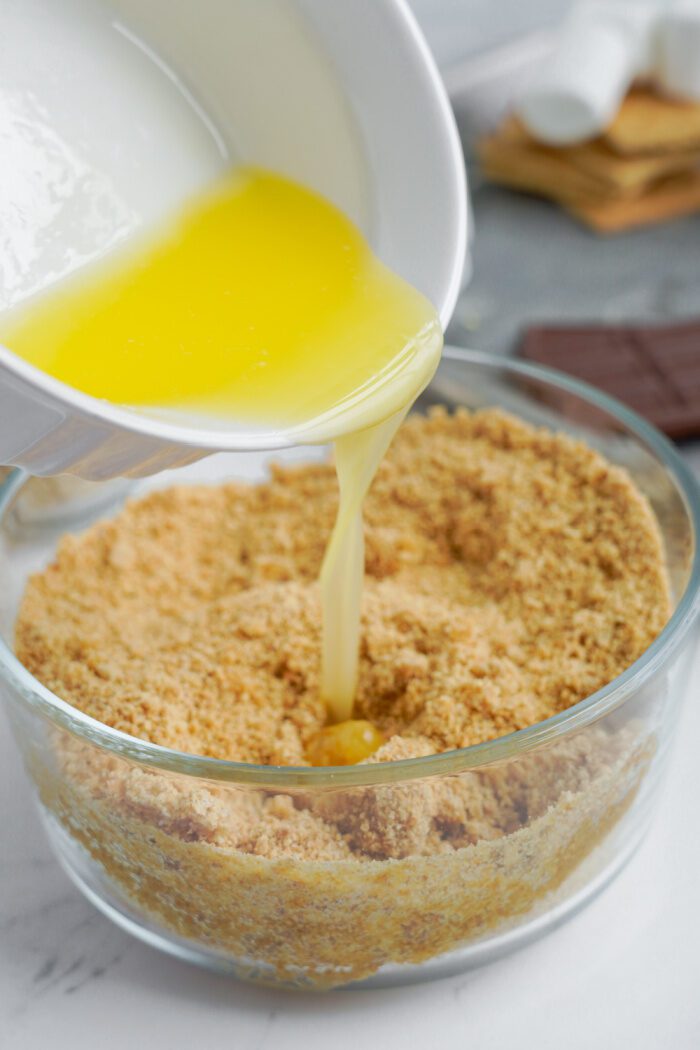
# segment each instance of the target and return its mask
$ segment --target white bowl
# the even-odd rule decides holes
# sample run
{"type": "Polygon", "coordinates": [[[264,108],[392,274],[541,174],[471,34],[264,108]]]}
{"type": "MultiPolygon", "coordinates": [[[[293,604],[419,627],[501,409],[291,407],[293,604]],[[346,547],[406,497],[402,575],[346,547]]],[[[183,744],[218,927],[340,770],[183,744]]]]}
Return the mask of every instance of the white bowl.
{"type": "MultiPolygon", "coordinates": [[[[0,131],[7,177],[0,190],[0,273],[5,307],[15,306],[71,270],[95,258],[143,223],[152,221],[225,166],[240,161],[268,166],[312,186],[344,209],[365,232],[379,257],[429,297],[446,325],[459,290],[466,248],[466,186],[461,148],[442,82],[416,23],[403,0],[353,0],[352,4],[330,4],[325,0],[170,0],[114,0],[110,8],[99,0],[28,0],[0,9],[0,32],[7,60],[0,102],[0,131]]],[[[66,387],[0,346],[0,462],[21,466],[38,475],[70,472],[91,479],[144,475],[195,460],[216,449],[280,447],[290,442],[279,432],[254,433],[186,427],[112,406],[66,387]]]]}

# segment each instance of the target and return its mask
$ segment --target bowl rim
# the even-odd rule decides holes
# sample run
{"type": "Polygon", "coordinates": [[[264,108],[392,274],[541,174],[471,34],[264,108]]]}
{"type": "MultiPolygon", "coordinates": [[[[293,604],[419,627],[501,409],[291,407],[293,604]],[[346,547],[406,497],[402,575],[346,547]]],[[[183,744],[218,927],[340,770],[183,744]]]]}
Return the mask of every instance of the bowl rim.
{"type": "MultiPolygon", "coordinates": [[[[204,780],[281,788],[357,787],[459,773],[524,754],[589,725],[622,703],[654,675],[681,643],[700,613],[700,485],[669,439],[626,406],[588,384],[550,368],[501,355],[446,346],[442,359],[542,381],[564,392],[574,394],[623,424],[668,471],[683,503],[693,532],[692,564],[686,587],[665,627],[642,655],[611,682],[559,714],[520,730],[478,744],[433,755],[374,764],[337,767],[274,766],[237,762],[192,754],[147,742],[108,726],[77,709],[43,685],[18,660],[4,638],[0,637],[0,675],[32,709],[38,710],[54,724],[111,753],[160,770],[204,780]]],[[[14,470],[0,487],[0,525],[29,476],[22,470],[14,470]]]]}

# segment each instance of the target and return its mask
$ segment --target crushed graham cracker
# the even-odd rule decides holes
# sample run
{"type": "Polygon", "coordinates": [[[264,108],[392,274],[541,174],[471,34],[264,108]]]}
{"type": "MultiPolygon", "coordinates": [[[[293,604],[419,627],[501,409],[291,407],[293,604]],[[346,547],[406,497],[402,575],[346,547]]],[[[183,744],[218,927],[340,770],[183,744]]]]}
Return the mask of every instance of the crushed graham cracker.
{"type": "MultiPolygon", "coordinates": [[[[630,808],[655,752],[654,730],[640,718],[624,718],[592,726],[514,759],[446,776],[327,791],[255,789],[164,773],[109,754],[60,730],[55,733],[56,767],[34,770],[44,805],[105,870],[117,898],[142,911],[166,933],[225,954],[243,976],[323,988],[366,976],[388,963],[421,962],[519,922],[558,888],[630,808]]],[[[651,510],[628,476],[582,444],[491,410],[409,418],[379,470],[365,506],[367,552],[357,716],[373,722],[387,739],[369,763],[420,757],[498,737],[560,712],[615,677],[645,650],[668,618],[670,601],[659,532],[651,510]]],[[[270,480],[257,486],[175,487],[130,503],[115,519],[63,540],[52,565],[29,581],[17,624],[16,654],[44,684],[99,720],[144,739],[192,753],[266,764],[305,764],[306,744],[326,721],[319,695],[320,607],[316,580],[338,501],[331,465],[274,468],[270,480]]]]}
{"type": "MultiPolygon", "coordinates": [[[[309,792],[271,792],[205,783],[195,789],[189,779],[140,768],[60,732],[55,737],[56,766],[37,761],[33,773],[44,806],[67,834],[61,847],[84,874],[86,853],[96,865],[97,891],[118,908],[216,968],[224,960],[228,971],[246,979],[310,989],[334,987],[368,977],[387,964],[417,964],[508,932],[580,895],[582,887],[605,872],[640,825],[633,806],[640,786],[656,758],[653,730],[633,719],[611,731],[595,725],[548,748],[487,769],[404,783],[328,792],[312,799],[309,792]],[[584,860],[588,869],[582,883],[578,872],[584,860]]],[[[422,749],[404,737],[386,757],[408,758],[422,749]]]]}
{"type": "MultiPolygon", "coordinates": [[[[366,499],[366,573],[356,717],[370,720],[387,736],[424,737],[437,752],[476,744],[541,721],[601,688],[642,654],[669,617],[669,600],[660,537],[650,508],[625,473],[582,444],[493,411],[412,417],[398,435],[366,499]]],[[[118,518],[64,540],[52,565],[29,582],[17,625],[16,646],[18,657],[45,685],[98,720],[145,740],[210,757],[268,764],[305,764],[305,746],[327,717],[319,693],[320,611],[317,577],[337,506],[336,480],[331,464],[275,469],[269,482],[256,486],[176,487],[130,503],[118,518]]]]}

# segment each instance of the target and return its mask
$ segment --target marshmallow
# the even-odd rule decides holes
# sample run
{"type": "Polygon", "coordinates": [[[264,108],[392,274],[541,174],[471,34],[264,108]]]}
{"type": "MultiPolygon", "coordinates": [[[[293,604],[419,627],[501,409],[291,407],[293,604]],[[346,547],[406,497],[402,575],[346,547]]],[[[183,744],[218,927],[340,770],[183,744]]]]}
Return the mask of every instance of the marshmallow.
{"type": "Polygon", "coordinates": [[[649,9],[616,4],[590,4],[576,8],[562,28],[554,53],[539,68],[523,93],[518,107],[521,118],[533,135],[542,141],[557,146],[567,145],[594,137],[612,120],[632,80],[646,71],[651,59],[651,41],[654,16],[649,9]]]}
{"type": "Polygon", "coordinates": [[[675,4],[663,14],[659,21],[657,33],[657,54],[656,73],[663,86],[671,92],[692,100],[700,101],[700,0],[685,0],[685,2],[675,4]]]}

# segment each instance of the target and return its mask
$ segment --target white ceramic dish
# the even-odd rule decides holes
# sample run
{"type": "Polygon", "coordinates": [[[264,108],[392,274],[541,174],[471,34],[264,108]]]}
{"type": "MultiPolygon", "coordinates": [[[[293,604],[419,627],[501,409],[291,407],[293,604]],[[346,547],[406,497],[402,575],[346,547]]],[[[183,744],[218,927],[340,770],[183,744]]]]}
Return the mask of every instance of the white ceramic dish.
{"type": "MultiPolygon", "coordinates": [[[[459,290],[466,246],[466,189],[461,149],[446,94],[420,31],[403,0],[354,0],[353,4],[330,4],[321,0],[202,0],[195,6],[188,0],[115,0],[109,8],[100,0],[29,0],[0,8],[0,31],[6,56],[0,114],[6,176],[0,198],[0,274],[7,308],[99,255],[143,223],[151,221],[228,164],[240,161],[268,166],[307,183],[339,204],[364,229],[380,258],[431,298],[446,325],[459,290]]],[[[143,475],[195,460],[215,449],[280,447],[290,443],[281,432],[249,433],[183,427],[104,404],[52,380],[0,346],[0,462],[22,466],[34,474],[74,473],[88,479],[143,475]]]]}

